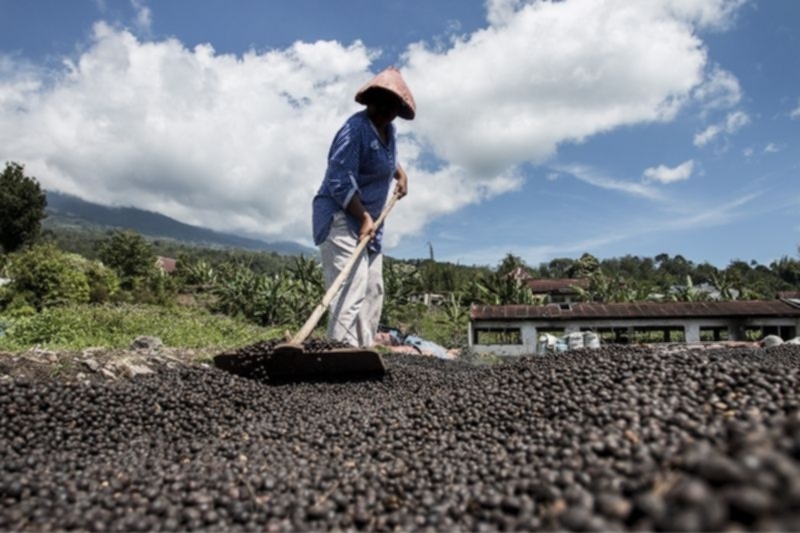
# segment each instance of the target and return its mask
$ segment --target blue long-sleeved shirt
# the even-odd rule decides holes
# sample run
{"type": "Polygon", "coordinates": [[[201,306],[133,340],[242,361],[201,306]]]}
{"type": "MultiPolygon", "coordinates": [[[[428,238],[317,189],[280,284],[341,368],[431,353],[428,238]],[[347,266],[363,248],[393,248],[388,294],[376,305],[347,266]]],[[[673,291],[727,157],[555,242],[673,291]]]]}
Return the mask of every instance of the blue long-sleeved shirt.
{"type": "MultiPolygon", "coordinates": [[[[351,231],[357,236],[361,226],[360,222],[347,212],[346,207],[357,193],[362,203],[373,219],[377,220],[387,200],[397,166],[396,161],[396,134],[394,125],[390,124],[386,145],[382,142],[376,128],[369,119],[366,110],[362,110],[349,118],[334,137],[328,156],[328,165],[321,187],[313,200],[312,218],[314,242],[317,246],[326,240],[333,215],[338,211],[344,211],[351,231]]],[[[380,225],[373,240],[368,246],[370,251],[380,252],[382,248],[383,224],[380,225]]]]}

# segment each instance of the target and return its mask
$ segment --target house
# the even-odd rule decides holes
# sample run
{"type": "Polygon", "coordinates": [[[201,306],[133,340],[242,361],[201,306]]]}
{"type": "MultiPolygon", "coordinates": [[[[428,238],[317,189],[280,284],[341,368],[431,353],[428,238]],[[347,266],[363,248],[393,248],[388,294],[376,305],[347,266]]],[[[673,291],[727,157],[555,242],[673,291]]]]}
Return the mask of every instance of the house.
{"type": "Polygon", "coordinates": [[[797,307],[800,308],[800,291],[784,291],[777,294],[777,298],[797,307]]]}
{"type": "Polygon", "coordinates": [[[585,278],[554,278],[550,279],[528,279],[526,282],[534,297],[543,298],[546,303],[563,303],[567,304],[580,301],[582,300],[581,293],[576,287],[585,290],[589,288],[589,280],[585,278]]]}
{"type": "Polygon", "coordinates": [[[782,291],[777,293],[776,297],[779,299],[783,299],[800,300],[800,291],[782,291]]]}
{"type": "Polygon", "coordinates": [[[413,303],[421,303],[428,307],[435,306],[439,306],[443,304],[446,300],[446,296],[441,294],[433,293],[429,293],[424,293],[415,294],[409,297],[409,301],[413,303]]]}
{"type": "MultiPolygon", "coordinates": [[[[707,282],[705,282],[692,286],[691,291],[696,294],[705,294],[708,299],[713,300],[724,300],[722,293],[713,285],[707,282]]],[[[685,285],[675,285],[669,288],[669,294],[677,294],[689,290],[689,287],[685,285]]],[[[739,298],[739,291],[735,289],[729,289],[730,298],[735,299],[739,298]]]]}
{"type": "Polygon", "coordinates": [[[524,268],[520,267],[516,267],[515,269],[504,275],[504,277],[507,278],[511,277],[519,281],[526,282],[532,279],[532,277],[524,268]]]}
{"type": "Polygon", "coordinates": [[[734,301],[609,303],[584,302],[567,305],[492,305],[472,306],[470,310],[469,345],[475,351],[500,355],[535,355],[539,336],[545,334],[561,336],[576,332],[593,331],[610,343],[636,343],[638,338],[649,338],[648,342],[689,342],[744,341],[750,338],[777,335],[786,340],[796,337],[800,331],[800,306],[789,300],[734,301]]]}
{"type": "Polygon", "coordinates": [[[176,269],[177,261],[176,259],[166,257],[158,256],[156,260],[156,266],[164,272],[168,274],[173,272],[176,269]]]}

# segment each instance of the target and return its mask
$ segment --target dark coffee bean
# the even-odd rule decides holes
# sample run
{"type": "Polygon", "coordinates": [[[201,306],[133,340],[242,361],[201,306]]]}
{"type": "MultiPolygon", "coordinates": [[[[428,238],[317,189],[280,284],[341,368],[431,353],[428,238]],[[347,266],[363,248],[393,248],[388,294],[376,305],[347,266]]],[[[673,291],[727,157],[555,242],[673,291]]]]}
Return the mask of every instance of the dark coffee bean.
{"type": "MultiPolygon", "coordinates": [[[[381,379],[341,379],[286,382],[190,367],[169,369],[141,379],[78,386],[55,381],[37,382],[0,381],[0,528],[11,530],[231,530],[235,531],[336,530],[653,530],[798,529],[792,526],[800,500],[800,416],[797,412],[799,349],[681,351],[665,356],[645,347],[609,347],[533,357],[490,366],[410,356],[386,356],[387,374],[381,379]]],[[[241,355],[258,359],[275,347],[272,340],[242,348],[241,355]]],[[[313,340],[306,349],[323,350],[331,344],[313,340]]]]}

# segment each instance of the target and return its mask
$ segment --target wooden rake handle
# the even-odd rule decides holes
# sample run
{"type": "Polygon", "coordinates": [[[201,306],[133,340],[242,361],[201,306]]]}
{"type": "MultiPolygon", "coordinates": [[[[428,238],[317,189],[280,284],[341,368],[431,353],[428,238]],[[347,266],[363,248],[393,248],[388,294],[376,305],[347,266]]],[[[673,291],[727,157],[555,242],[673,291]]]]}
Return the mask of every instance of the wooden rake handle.
{"type": "MultiPolygon", "coordinates": [[[[330,303],[336,295],[346,279],[349,275],[354,265],[370,241],[370,239],[366,238],[360,241],[355,251],[328,290],[322,300],[297,334],[292,339],[292,344],[302,344],[315,328],[330,303]]],[[[394,193],[380,215],[375,224],[376,229],[380,227],[386,217],[398,199],[398,194],[394,193]]]]}

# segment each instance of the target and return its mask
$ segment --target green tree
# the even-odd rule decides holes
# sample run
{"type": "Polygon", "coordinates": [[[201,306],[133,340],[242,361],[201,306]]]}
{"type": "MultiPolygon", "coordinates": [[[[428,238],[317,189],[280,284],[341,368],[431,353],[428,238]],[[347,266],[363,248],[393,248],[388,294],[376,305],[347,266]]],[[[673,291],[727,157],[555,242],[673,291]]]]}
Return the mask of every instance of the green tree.
{"type": "Polygon", "coordinates": [[[509,252],[501,261],[496,272],[501,276],[507,275],[518,268],[521,268],[527,272],[529,269],[522,257],[516,256],[509,252]]]}
{"type": "Polygon", "coordinates": [[[40,234],[42,221],[46,218],[45,209],[47,205],[46,196],[36,179],[25,175],[23,166],[17,163],[9,162],[0,176],[0,246],[7,253],[15,252],[25,246],[36,242],[40,234]]]}
{"type": "Polygon", "coordinates": [[[547,265],[549,274],[553,278],[564,278],[569,277],[567,273],[576,261],[571,258],[557,258],[550,261],[547,265]]]}
{"type": "Polygon", "coordinates": [[[569,278],[584,278],[590,276],[599,270],[600,264],[596,257],[588,253],[584,253],[577,262],[574,263],[567,268],[566,273],[569,278]]]}
{"type": "Polygon", "coordinates": [[[783,255],[780,259],[771,263],[770,267],[777,275],[780,279],[789,284],[794,285],[800,284],[800,261],[783,255]]]}
{"type": "Polygon", "coordinates": [[[117,273],[120,279],[122,289],[131,290],[135,287],[142,285],[144,281],[156,275],[156,257],[152,245],[136,232],[131,230],[113,230],[107,239],[98,243],[98,254],[102,262],[117,273]]]}

